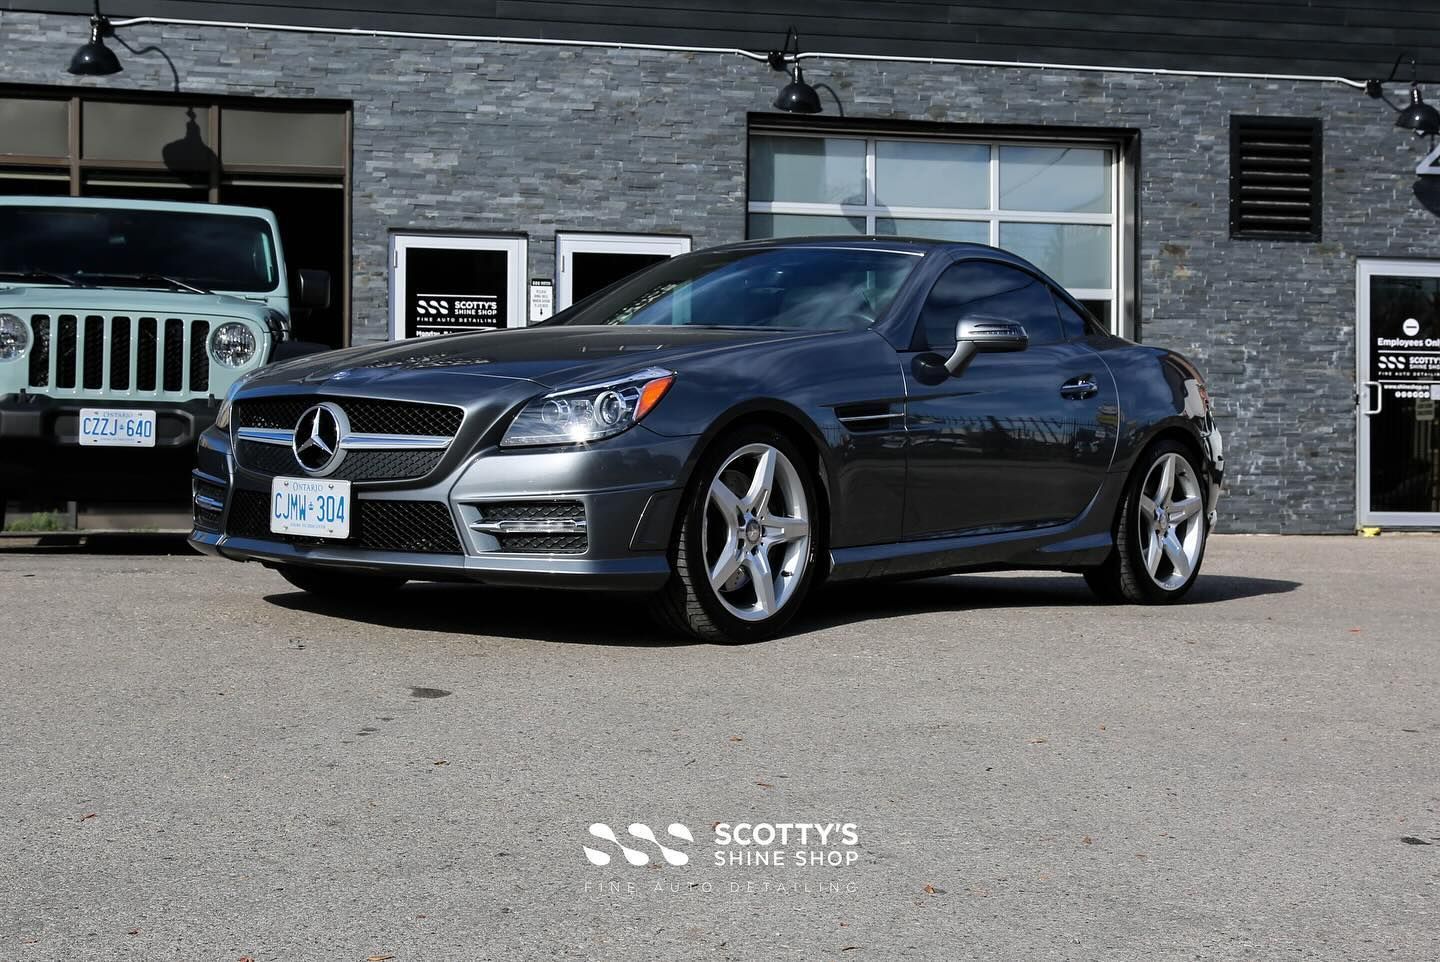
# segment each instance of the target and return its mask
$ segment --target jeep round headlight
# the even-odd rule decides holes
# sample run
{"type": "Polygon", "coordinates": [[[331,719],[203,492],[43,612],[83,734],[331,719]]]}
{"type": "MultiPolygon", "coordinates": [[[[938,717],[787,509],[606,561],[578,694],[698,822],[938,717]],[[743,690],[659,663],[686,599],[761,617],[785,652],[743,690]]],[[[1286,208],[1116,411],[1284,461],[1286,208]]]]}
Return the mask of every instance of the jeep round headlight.
{"type": "Polygon", "coordinates": [[[14,360],[24,354],[30,344],[30,333],[28,325],[19,317],[12,314],[0,314],[0,361],[14,360]]]}
{"type": "Polygon", "coordinates": [[[253,332],[245,325],[234,321],[220,326],[210,336],[210,354],[215,361],[224,366],[234,368],[242,367],[255,357],[257,346],[257,342],[253,332]]]}

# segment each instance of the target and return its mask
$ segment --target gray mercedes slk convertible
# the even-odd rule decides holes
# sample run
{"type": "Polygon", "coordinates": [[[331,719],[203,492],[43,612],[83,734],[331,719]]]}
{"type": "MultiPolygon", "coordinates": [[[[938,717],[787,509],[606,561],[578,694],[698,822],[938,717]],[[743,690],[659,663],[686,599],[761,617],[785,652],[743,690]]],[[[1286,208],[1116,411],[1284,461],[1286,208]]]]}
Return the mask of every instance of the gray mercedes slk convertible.
{"type": "Polygon", "coordinates": [[[817,583],[1003,568],[1079,571],[1103,598],[1151,604],[1181,599],[1198,576],[1220,489],[1224,457],[1202,377],[1183,356],[1111,336],[1047,276],[1014,255],[984,246],[882,238],[755,241],[697,252],[650,267],[535,327],[352,348],[265,368],[235,385],[199,445],[192,544],[210,554],[267,564],[304,591],[360,600],[413,579],[633,591],[647,598],[663,623],[707,640],[747,641],[778,633],[817,583]]]}

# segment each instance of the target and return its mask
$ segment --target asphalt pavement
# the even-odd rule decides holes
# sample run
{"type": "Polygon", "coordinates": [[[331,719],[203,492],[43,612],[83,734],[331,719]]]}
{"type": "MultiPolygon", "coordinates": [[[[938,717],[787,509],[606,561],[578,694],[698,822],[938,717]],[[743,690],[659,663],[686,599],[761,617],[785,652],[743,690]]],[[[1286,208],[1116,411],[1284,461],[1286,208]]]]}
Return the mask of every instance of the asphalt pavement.
{"type": "Polygon", "coordinates": [[[49,960],[822,959],[849,960],[1432,960],[1440,958],[1440,537],[1388,535],[1377,538],[1216,537],[1190,603],[1168,609],[1099,606],[1076,575],[977,575],[832,590],[814,601],[788,638],[739,648],[677,643],[653,628],[630,598],[412,585],[387,602],[317,603],[263,568],[189,555],[175,541],[113,542],[91,549],[0,541],[0,960],[49,960]]]}

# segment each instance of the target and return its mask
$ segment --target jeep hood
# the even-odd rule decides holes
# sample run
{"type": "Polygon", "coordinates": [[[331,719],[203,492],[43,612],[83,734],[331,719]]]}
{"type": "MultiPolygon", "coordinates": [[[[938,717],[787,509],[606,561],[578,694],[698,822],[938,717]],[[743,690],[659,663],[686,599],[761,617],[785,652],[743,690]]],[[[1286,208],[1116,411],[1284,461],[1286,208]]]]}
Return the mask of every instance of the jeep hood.
{"type": "Polygon", "coordinates": [[[15,286],[0,288],[0,311],[16,313],[37,312],[86,314],[133,314],[137,316],[196,317],[228,316],[264,322],[268,306],[262,302],[220,293],[200,294],[128,287],[87,287],[83,288],[15,286]]]}

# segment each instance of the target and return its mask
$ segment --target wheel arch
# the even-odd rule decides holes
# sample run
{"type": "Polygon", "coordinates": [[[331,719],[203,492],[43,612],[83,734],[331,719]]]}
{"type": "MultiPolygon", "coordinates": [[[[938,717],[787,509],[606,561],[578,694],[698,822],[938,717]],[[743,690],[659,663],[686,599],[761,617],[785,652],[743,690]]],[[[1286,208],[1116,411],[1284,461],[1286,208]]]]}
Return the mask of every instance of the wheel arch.
{"type": "Polygon", "coordinates": [[[752,425],[764,426],[778,431],[794,443],[806,458],[806,466],[813,470],[819,503],[817,507],[823,518],[821,550],[828,550],[834,521],[834,495],[828,443],[819,428],[801,409],[778,399],[757,399],[734,406],[715,419],[694,445],[681,477],[681,488],[688,493],[695,482],[695,471],[700,461],[720,437],[733,430],[752,425]]]}

